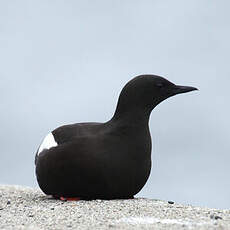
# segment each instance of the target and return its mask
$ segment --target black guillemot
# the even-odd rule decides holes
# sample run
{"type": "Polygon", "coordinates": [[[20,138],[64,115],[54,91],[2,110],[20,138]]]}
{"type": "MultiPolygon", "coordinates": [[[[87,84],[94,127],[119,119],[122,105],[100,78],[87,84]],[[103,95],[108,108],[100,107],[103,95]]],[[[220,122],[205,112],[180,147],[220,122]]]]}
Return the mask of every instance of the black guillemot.
{"type": "Polygon", "coordinates": [[[151,111],[161,102],[168,98],[177,94],[189,92],[197,89],[193,87],[176,85],[162,77],[154,75],[141,75],[134,78],[125,85],[120,94],[115,113],[110,121],[103,123],[79,123],[61,126],[48,134],[40,146],[36,154],[35,160],[37,181],[41,189],[44,193],[55,197],[70,198],[77,197],[81,199],[125,199],[131,198],[140,191],[145,184],[149,176],[151,168],[151,138],[148,124],[151,111]]]}

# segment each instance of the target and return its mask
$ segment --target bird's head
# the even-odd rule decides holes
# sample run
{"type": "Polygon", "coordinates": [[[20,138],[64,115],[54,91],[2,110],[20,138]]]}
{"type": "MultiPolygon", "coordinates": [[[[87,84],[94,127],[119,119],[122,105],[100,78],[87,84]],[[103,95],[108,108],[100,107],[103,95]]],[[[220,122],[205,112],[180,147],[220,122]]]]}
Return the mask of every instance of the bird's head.
{"type": "Polygon", "coordinates": [[[170,97],[175,95],[192,91],[197,90],[197,88],[189,86],[184,86],[176,85],[164,78],[159,76],[153,75],[141,75],[134,78],[128,82],[122,90],[119,101],[122,105],[122,107],[126,106],[134,108],[142,108],[145,110],[151,110],[157,105],[161,102],[170,97]]]}

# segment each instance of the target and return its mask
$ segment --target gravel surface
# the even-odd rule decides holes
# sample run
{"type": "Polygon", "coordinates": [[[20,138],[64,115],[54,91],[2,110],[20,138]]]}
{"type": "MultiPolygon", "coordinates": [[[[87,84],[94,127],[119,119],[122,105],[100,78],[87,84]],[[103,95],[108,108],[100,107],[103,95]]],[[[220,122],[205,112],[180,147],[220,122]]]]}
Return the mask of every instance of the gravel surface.
{"type": "Polygon", "coordinates": [[[169,202],[157,200],[139,198],[130,200],[109,200],[79,201],[62,201],[56,200],[44,195],[41,191],[27,187],[17,186],[2,186],[0,188],[0,229],[20,229],[24,230],[57,229],[63,230],[64,229],[129,229],[171,229],[175,230],[186,229],[210,229],[230,229],[230,210],[221,210],[188,206],[177,204],[171,201],[169,202]]]}

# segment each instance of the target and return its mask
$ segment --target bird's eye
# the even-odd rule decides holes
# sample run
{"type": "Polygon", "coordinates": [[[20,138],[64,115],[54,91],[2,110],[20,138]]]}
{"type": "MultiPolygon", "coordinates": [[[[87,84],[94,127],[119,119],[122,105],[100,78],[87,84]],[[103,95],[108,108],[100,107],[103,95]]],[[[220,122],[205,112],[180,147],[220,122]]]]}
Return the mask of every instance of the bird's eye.
{"type": "Polygon", "coordinates": [[[156,86],[160,88],[162,88],[164,86],[163,83],[157,83],[156,86]]]}

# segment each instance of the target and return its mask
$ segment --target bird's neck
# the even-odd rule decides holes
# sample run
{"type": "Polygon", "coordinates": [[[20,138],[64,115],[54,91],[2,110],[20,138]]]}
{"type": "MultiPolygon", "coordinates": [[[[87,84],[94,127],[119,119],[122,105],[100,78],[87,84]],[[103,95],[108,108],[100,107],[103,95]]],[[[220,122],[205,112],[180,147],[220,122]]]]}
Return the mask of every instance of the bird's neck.
{"type": "Polygon", "coordinates": [[[122,103],[119,101],[113,117],[112,120],[113,121],[114,121],[128,125],[135,126],[148,126],[151,110],[146,109],[136,105],[122,103]]]}

